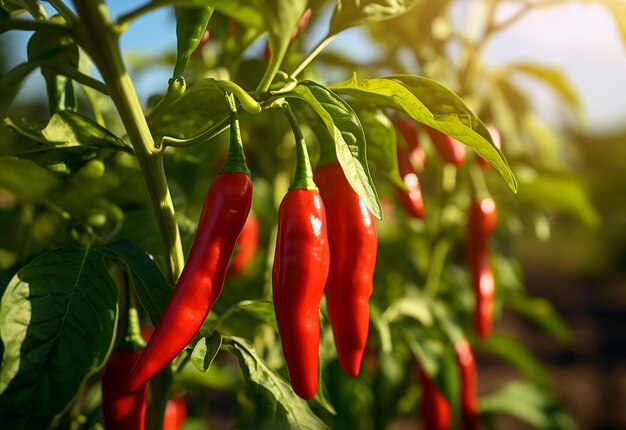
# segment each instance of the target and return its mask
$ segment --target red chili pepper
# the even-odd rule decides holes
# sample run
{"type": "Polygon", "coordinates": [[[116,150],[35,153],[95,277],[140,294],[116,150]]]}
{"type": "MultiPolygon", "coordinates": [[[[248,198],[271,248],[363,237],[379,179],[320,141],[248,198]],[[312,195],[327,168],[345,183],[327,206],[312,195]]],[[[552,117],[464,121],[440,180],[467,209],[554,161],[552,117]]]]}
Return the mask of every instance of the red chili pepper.
{"type": "Polygon", "coordinates": [[[237,276],[245,272],[252,261],[256,253],[258,245],[259,227],[259,222],[254,212],[250,212],[242,231],[237,241],[237,250],[230,264],[227,274],[231,276],[237,276]]]}
{"type": "Polygon", "coordinates": [[[448,430],[451,428],[452,420],[451,410],[448,402],[444,395],[439,391],[435,385],[416,361],[416,366],[419,376],[422,389],[422,403],[421,408],[423,424],[426,430],[448,430]]]}
{"type": "Polygon", "coordinates": [[[349,376],[354,377],[358,375],[367,340],[369,325],[369,301],[373,288],[373,275],[376,262],[377,244],[376,228],[374,218],[365,205],[349,184],[340,165],[335,162],[316,168],[315,179],[319,187],[325,205],[328,222],[328,233],[331,261],[325,289],[329,314],[339,361],[343,369],[349,376]]]}
{"type": "MultiPolygon", "coordinates": [[[[497,128],[492,125],[485,126],[490,134],[495,147],[501,150],[502,149],[501,136],[497,128]]],[[[490,164],[483,159],[482,157],[478,156],[477,160],[481,167],[485,169],[490,167],[490,164]]]]}
{"type": "Polygon", "coordinates": [[[187,411],[185,400],[183,396],[178,396],[168,400],[166,405],[164,417],[162,430],[180,430],[185,422],[187,411]]]}
{"type": "Polygon", "coordinates": [[[123,334],[119,344],[111,354],[103,371],[101,379],[102,385],[102,411],[105,428],[109,430],[115,430],[136,429],[141,430],[145,429],[146,404],[146,385],[136,390],[128,390],[127,381],[132,368],[142,353],[145,343],[141,337],[137,311],[132,301],[130,292],[127,286],[127,312],[121,328],[123,334]]]}
{"type": "Polygon", "coordinates": [[[458,166],[463,163],[466,157],[466,153],[465,146],[457,140],[439,131],[427,126],[424,127],[441,159],[446,163],[450,163],[458,166]]]}
{"type": "Polygon", "coordinates": [[[129,387],[134,390],[144,384],[173,359],[190,342],[201,326],[222,289],[228,263],[232,255],[235,244],[248,216],[251,207],[252,183],[245,161],[233,95],[228,94],[227,99],[231,113],[231,142],[227,164],[211,185],[205,198],[196,234],[184,269],[144,352],[132,371],[129,381],[129,387]]]}
{"type": "MultiPolygon", "coordinates": [[[[297,37],[298,33],[304,29],[308,24],[310,20],[312,11],[311,12],[311,8],[307,8],[297,23],[295,28],[294,28],[290,37],[290,43],[297,37]]],[[[268,42],[266,42],[264,53],[264,58],[267,63],[270,59],[271,53],[270,48],[268,42]]]]}
{"type": "Polygon", "coordinates": [[[272,274],[274,308],[283,351],[289,374],[291,384],[296,394],[307,400],[314,396],[318,385],[318,359],[320,332],[319,315],[319,306],[328,274],[330,261],[325,208],[321,197],[315,186],[305,143],[292,110],[286,105],[281,106],[292,125],[297,144],[297,165],[295,179],[280,205],[278,219],[278,228],[274,264],[272,274]]]}
{"type": "Polygon", "coordinates": [[[426,154],[422,147],[419,144],[417,125],[416,121],[408,118],[399,118],[394,123],[395,127],[400,133],[404,140],[407,144],[409,149],[409,158],[412,164],[420,170],[424,168],[426,154]]]}
{"type": "Polygon", "coordinates": [[[465,430],[475,430],[479,429],[478,412],[477,383],[477,374],[475,361],[471,346],[464,338],[463,340],[457,343],[455,349],[457,362],[459,366],[461,379],[461,406],[462,420],[465,430]]]}
{"type": "Polygon", "coordinates": [[[424,219],[424,204],[419,179],[414,169],[409,160],[407,153],[398,146],[397,147],[397,153],[399,173],[408,191],[407,191],[395,186],[396,192],[402,205],[409,214],[414,217],[420,219],[424,219]]]}
{"type": "Polygon", "coordinates": [[[477,332],[481,338],[486,338],[489,334],[491,328],[493,313],[493,303],[495,288],[494,280],[488,257],[488,244],[490,236],[495,228],[497,221],[497,212],[495,202],[490,198],[486,198],[479,201],[473,202],[469,209],[468,220],[467,248],[469,265],[476,301],[475,324],[477,332]]]}

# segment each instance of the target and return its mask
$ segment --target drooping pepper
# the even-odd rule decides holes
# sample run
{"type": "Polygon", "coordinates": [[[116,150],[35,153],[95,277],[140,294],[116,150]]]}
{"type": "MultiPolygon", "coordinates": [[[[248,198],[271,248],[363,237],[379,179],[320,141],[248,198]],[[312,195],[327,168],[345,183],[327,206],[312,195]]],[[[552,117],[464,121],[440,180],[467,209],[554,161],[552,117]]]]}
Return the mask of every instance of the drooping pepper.
{"type": "Polygon", "coordinates": [[[460,372],[461,386],[461,414],[464,430],[475,430],[479,429],[478,412],[477,381],[477,374],[475,361],[472,349],[467,340],[463,339],[455,345],[455,353],[460,372]]]}
{"type": "Polygon", "coordinates": [[[469,209],[468,216],[467,249],[470,273],[476,301],[475,322],[476,331],[481,338],[487,338],[491,329],[493,314],[493,304],[495,289],[495,285],[492,271],[488,257],[488,251],[489,239],[496,226],[497,220],[497,212],[495,202],[490,198],[484,198],[472,203],[469,209]]]}
{"type": "Polygon", "coordinates": [[[177,56],[175,66],[173,72],[173,77],[182,76],[190,57],[202,42],[203,38],[206,33],[208,23],[215,8],[208,6],[202,7],[175,7],[176,17],[177,51],[177,56]]]}
{"type": "Polygon", "coordinates": [[[283,351],[289,374],[290,381],[295,393],[304,399],[309,400],[314,396],[318,385],[318,358],[320,334],[319,306],[328,274],[330,261],[325,208],[321,197],[315,185],[305,143],[294,115],[287,104],[281,106],[290,121],[296,138],[297,162],[295,179],[280,205],[278,219],[278,228],[272,277],[274,308],[283,351]]]}
{"type": "Polygon", "coordinates": [[[430,138],[436,150],[440,157],[445,163],[449,163],[458,166],[462,164],[466,157],[466,152],[464,144],[453,138],[443,133],[428,126],[424,126],[426,131],[430,138]]]}
{"type": "Polygon", "coordinates": [[[251,211],[248,217],[241,233],[237,241],[237,249],[229,267],[227,274],[230,276],[237,276],[245,272],[252,261],[256,253],[258,245],[259,227],[259,222],[257,216],[251,211]]]}
{"type": "MultiPolygon", "coordinates": [[[[487,125],[486,127],[490,134],[495,147],[501,150],[502,148],[501,136],[498,130],[495,126],[491,125],[487,125]]],[[[485,169],[489,168],[490,164],[483,159],[483,158],[478,155],[477,160],[480,166],[485,169]]]]}
{"type": "Polygon", "coordinates": [[[186,419],[187,410],[185,400],[183,396],[177,396],[168,400],[166,405],[162,430],[180,430],[186,419]]]}
{"type": "Polygon", "coordinates": [[[409,159],[409,155],[399,146],[397,146],[397,153],[399,173],[407,189],[406,191],[396,186],[395,190],[402,205],[409,214],[414,217],[420,219],[424,219],[424,205],[419,178],[409,159]]]}
{"type": "Polygon", "coordinates": [[[199,329],[222,290],[227,266],[233,252],[236,241],[242,230],[251,208],[252,184],[249,171],[246,165],[234,98],[231,94],[225,92],[230,112],[230,147],[227,162],[210,187],[205,198],[196,234],[184,269],[144,352],[132,372],[129,382],[130,389],[136,389],[145,383],[172,360],[192,339],[199,329]]]}
{"type": "Polygon", "coordinates": [[[122,337],[116,349],[112,352],[102,373],[102,414],[106,430],[145,429],[146,403],[147,386],[143,386],[131,391],[127,386],[127,380],[133,366],[137,361],[141,354],[145,345],[140,333],[139,320],[128,285],[126,285],[126,316],[121,322],[122,337]]]}
{"type": "MultiPolygon", "coordinates": [[[[299,32],[306,28],[310,20],[312,11],[311,12],[311,8],[307,8],[297,23],[295,28],[294,28],[290,37],[290,44],[296,38],[299,32]]],[[[264,53],[264,59],[267,63],[271,56],[271,52],[269,42],[266,42],[264,53]]]]}
{"type": "Polygon", "coordinates": [[[332,328],[339,361],[343,369],[349,376],[354,377],[358,375],[367,340],[369,325],[369,301],[373,288],[373,279],[377,250],[377,236],[374,218],[363,202],[349,184],[339,163],[330,163],[316,168],[314,177],[324,201],[328,223],[328,234],[331,262],[325,289],[329,316],[332,328]]]}
{"type": "Polygon", "coordinates": [[[450,406],[445,396],[440,392],[420,365],[416,361],[416,367],[420,380],[422,391],[422,396],[421,411],[423,424],[426,430],[450,430],[452,423],[452,416],[450,406]]]}
{"type": "Polygon", "coordinates": [[[408,146],[409,158],[411,162],[420,172],[424,167],[426,154],[423,148],[419,144],[419,139],[418,135],[417,122],[408,118],[399,118],[394,121],[394,125],[396,129],[400,134],[408,146]]]}

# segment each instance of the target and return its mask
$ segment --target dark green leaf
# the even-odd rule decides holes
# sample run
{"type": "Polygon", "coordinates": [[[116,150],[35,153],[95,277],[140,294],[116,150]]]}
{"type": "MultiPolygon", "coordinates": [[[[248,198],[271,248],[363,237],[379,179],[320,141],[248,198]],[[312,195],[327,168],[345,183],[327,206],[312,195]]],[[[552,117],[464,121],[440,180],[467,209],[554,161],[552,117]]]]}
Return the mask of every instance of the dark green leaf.
{"type": "Polygon", "coordinates": [[[469,146],[479,155],[493,166],[504,178],[511,190],[517,191],[517,183],[501,151],[496,148],[491,141],[491,137],[484,125],[456,94],[442,85],[432,80],[415,76],[393,76],[386,78],[377,78],[358,81],[354,78],[348,81],[331,85],[330,89],[337,92],[364,99],[380,106],[387,106],[402,110],[418,121],[451,136],[469,146]]]}
{"type": "Polygon", "coordinates": [[[6,126],[33,141],[38,142],[45,145],[28,146],[25,150],[17,153],[38,152],[61,148],[66,148],[82,146],[94,148],[105,148],[130,152],[130,148],[119,138],[87,117],[72,111],[61,111],[53,115],[48,122],[17,125],[10,118],[5,118],[4,122],[6,126]]]}
{"type": "Polygon", "coordinates": [[[552,396],[527,383],[520,381],[515,381],[509,383],[499,390],[479,399],[481,413],[488,414],[506,414],[515,417],[536,429],[555,430],[559,429],[566,430],[572,430],[578,428],[572,419],[561,409],[552,396]]]}
{"type": "Polygon", "coordinates": [[[393,124],[380,108],[357,106],[355,110],[362,124],[367,141],[367,155],[369,160],[374,162],[389,178],[393,183],[401,187],[406,187],[399,173],[396,145],[396,134],[393,124]]]}
{"type": "Polygon", "coordinates": [[[0,336],[6,348],[0,370],[0,420],[7,429],[24,429],[47,428],[55,416],[63,412],[74,397],[86,378],[101,368],[113,344],[118,313],[118,290],[107,270],[103,256],[97,251],[84,249],[74,245],[68,245],[43,255],[19,270],[10,283],[2,298],[0,306],[0,336]]]}
{"type": "Polygon", "coordinates": [[[271,326],[275,328],[277,326],[275,316],[274,310],[272,302],[265,300],[246,300],[240,302],[235,305],[236,308],[253,316],[271,326]]]}
{"type": "Polygon", "coordinates": [[[574,108],[580,108],[580,102],[576,93],[564,75],[559,71],[555,69],[532,64],[523,64],[514,64],[510,66],[513,70],[525,73],[538,79],[548,85],[567,102],[574,108]]]}
{"type": "Polygon", "coordinates": [[[545,330],[556,340],[561,343],[569,343],[571,340],[571,333],[566,323],[548,300],[541,298],[534,298],[518,293],[514,293],[505,295],[505,300],[508,306],[517,312],[521,315],[545,330]]]}
{"type": "Polygon", "coordinates": [[[142,305],[147,312],[153,325],[156,326],[171,294],[171,288],[162,273],[148,254],[132,242],[125,240],[121,240],[108,245],[103,251],[108,255],[121,258],[126,264],[130,270],[133,280],[134,287],[137,294],[142,305]]]}
{"type": "Polygon", "coordinates": [[[222,344],[222,336],[217,332],[213,332],[209,338],[203,337],[198,341],[194,347],[190,360],[199,371],[203,372],[207,372],[220,349],[222,344]]]}
{"type": "Polygon", "coordinates": [[[289,384],[273,371],[259,356],[250,342],[245,339],[237,337],[224,337],[225,347],[237,356],[243,373],[251,394],[255,401],[257,415],[262,424],[270,424],[275,428],[292,428],[316,430],[329,428],[311,410],[306,402],[295,394],[289,384]]]}
{"type": "Polygon", "coordinates": [[[359,118],[345,101],[328,89],[311,81],[301,81],[292,92],[285,94],[286,97],[297,97],[307,102],[321,118],[335,143],[335,154],[345,174],[346,178],[354,190],[365,203],[368,208],[376,218],[382,219],[382,211],[374,183],[371,177],[367,161],[365,136],[359,118]]]}
{"type": "Polygon", "coordinates": [[[28,63],[23,63],[15,67],[0,79],[0,117],[4,118],[7,114],[8,109],[16,96],[25,78],[36,68],[42,63],[40,62],[26,62],[28,63]]]}
{"type": "Polygon", "coordinates": [[[0,185],[12,191],[21,201],[28,202],[40,202],[45,200],[48,196],[49,191],[56,186],[59,182],[56,175],[40,167],[32,161],[5,157],[0,159],[0,185]]]}
{"type": "Polygon", "coordinates": [[[520,344],[514,339],[507,336],[496,334],[492,334],[488,339],[479,344],[480,349],[497,356],[507,361],[519,370],[536,386],[548,391],[551,389],[550,379],[538,361],[520,344]]]}
{"type": "Polygon", "coordinates": [[[370,22],[377,22],[397,17],[405,13],[417,3],[417,0],[337,0],[335,8],[330,22],[329,35],[336,34],[350,27],[364,24],[370,22]]]}

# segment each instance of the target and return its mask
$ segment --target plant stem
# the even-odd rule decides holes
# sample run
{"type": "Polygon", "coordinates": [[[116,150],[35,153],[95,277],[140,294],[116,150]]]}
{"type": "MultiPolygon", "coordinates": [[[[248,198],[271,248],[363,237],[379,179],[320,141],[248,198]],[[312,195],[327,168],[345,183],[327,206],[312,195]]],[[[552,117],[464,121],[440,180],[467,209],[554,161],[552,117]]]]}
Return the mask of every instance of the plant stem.
{"type": "Polygon", "coordinates": [[[172,284],[176,282],[182,270],[184,263],[181,240],[174,214],[174,209],[164,173],[162,154],[156,148],[131,80],[125,68],[119,47],[118,35],[110,21],[105,4],[101,1],[74,0],[80,19],[81,26],[77,29],[78,41],[83,43],[83,48],[89,53],[100,72],[109,90],[110,95],[118,111],[136,155],[148,192],[150,201],[159,229],[166,257],[167,269],[167,276],[172,284]]]}
{"type": "Polygon", "coordinates": [[[325,47],[333,41],[336,35],[328,35],[317,44],[309,54],[296,69],[290,76],[290,78],[295,79],[309,64],[325,47]]]}

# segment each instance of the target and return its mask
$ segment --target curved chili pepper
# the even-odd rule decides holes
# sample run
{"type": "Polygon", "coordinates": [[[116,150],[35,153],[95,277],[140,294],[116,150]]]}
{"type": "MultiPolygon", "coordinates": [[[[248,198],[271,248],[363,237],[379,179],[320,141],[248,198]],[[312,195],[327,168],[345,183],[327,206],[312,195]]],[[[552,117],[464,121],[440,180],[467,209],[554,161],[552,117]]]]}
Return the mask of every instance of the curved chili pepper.
{"type": "Polygon", "coordinates": [[[227,274],[231,276],[237,276],[245,272],[249,265],[252,261],[256,253],[258,245],[259,227],[259,222],[254,212],[250,212],[242,231],[237,241],[237,250],[230,264],[227,274]]]}
{"type": "Polygon", "coordinates": [[[419,144],[417,124],[414,120],[407,118],[400,118],[394,121],[395,128],[399,131],[404,140],[407,144],[409,149],[409,158],[412,164],[418,168],[421,171],[424,167],[426,155],[424,150],[419,144]]]}
{"type": "Polygon", "coordinates": [[[252,183],[245,161],[234,99],[229,93],[227,99],[231,112],[231,141],[227,163],[211,185],[205,198],[196,234],[184,269],[143,354],[133,369],[129,381],[129,387],[134,390],[144,384],[173,359],[190,342],[201,326],[222,289],[228,263],[232,255],[236,241],[243,228],[251,207],[252,183]]]}
{"type": "Polygon", "coordinates": [[[426,430],[450,430],[452,423],[452,418],[450,406],[445,396],[441,393],[416,361],[416,368],[418,372],[422,389],[422,402],[421,406],[422,418],[423,423],[426,430]]]}
{"type": "Polygon", "coordinates": [[[286,104],[282,108],[290,121],[296,138],[297,160],[296,177],[279,208],[277,237],[274,263],[272,273],[274,308],[283,351],[289,374],[291,384],[296,394],[307,400],[314,396],[318,385],[318,360],[320,333],[319,306],[328,275],[330,260],[325,208],[321,197],[315,185],[305,144],[292,111],[286,104]]]}
{"type": "Polygon", "coordinates": [[[198,45],[191,54],[191,57],[196,57],[200,56],[201,53],[204,46],[208,41],[210,37],[210,33],[207,29],[202,36],[202,37],[198,45]]]}
{"type": "Polygon", "coordinates": [[[185,422],[187,411],[185,400],[183,396],[178,396],[168,400],[166,405],[164,417],[162,430],[180,430],[185,422]]]}
{"type": "Polygon", "coordinates": [[[493,315],[493,302],[495,290],[494,278],[488,258],[488,244],[490,236],[495,228],[497,221],[497,212],[495,203],[490,197],[473,202],[469,209],[468,222],[467,247],[469,266],[476,301],[475,326],[480,338],[486,338],[489,334],[491,328],[493,315]]]}
{"type": "Polygon", "coordinates": [[[457,140],[443,133],[428,126],[424,127],[441,159],[446,163],[450,163],[458,166],[463,163],[466,157],[466,150],[464,145],[457,140]]]}
{"type": "MultiPolygon", "coordinates": [[[[490,134],[495,147],[500,150],[502,149],[501,136],[498,130],[495,126],[491,125],[487,125],[486,127],[490,134]]],[[[485,169],[489,168],[490,164],[483,159],[482,157],[478,156],[477,160],[480,166],[485,169]]]]}
{"type": "Polygon", "coordinates": [[[408,154],[397,145],[397,153],[399,173],[408,191],[395,186],[396,192],[402,205],[409,214],[414,217],[422,220],[424,216],[424,204],[419,179],[409,159],[408,154]]]}
{"type": "Polygon", "coordinates": [[[116,349],[112,352],[102,373],[102,411],[105,428],[109,430],[144,429],[147,403],[146,399],[147,387],[143,386],[136,390],[129,390],[126,384],[131,370],[143,351],[145,343],[141,337],[137,311],[132,301],[130,293],[127,286],[127,314],[122,326],[123,334],[122,338],[116,349]]]}
{"type": "Polygon", "coordinates": [[[358,375],[368,336],[369,322],[369,301],[373,288],[373,279],[377,250],[377,236],[374,218],[363,202],[348,183],[341,167],[338,163],[331,163],[317,168],[314,175],[324,202],[328,224],[328,235],[331,260],[328,277],[325,288],[329,316],[332,328],[339,361],[343,369],[349,376],[354,377],[358,375]]]}
{"type": "Polygon", "coordinates": [[[191,55],[200,45],[205,34],[208,23],[214,11],[213,7],[207,6],[205,7],[189,7],[191,8],[179,7],[175,7],[176,17],[177,51],[177,57],[173,73],[173,77],[182,76],[191,55]]]}
{"type": "Polygon", "coordinates": [[[465,430],[476,430],[479,428],[478,415],[477,378],[476,366],[474,356],[470,344],[464,339],[456,344],[455,349],[456,357],[460,372],[461,382],[461,408],[462,420],[465,430]]]}

